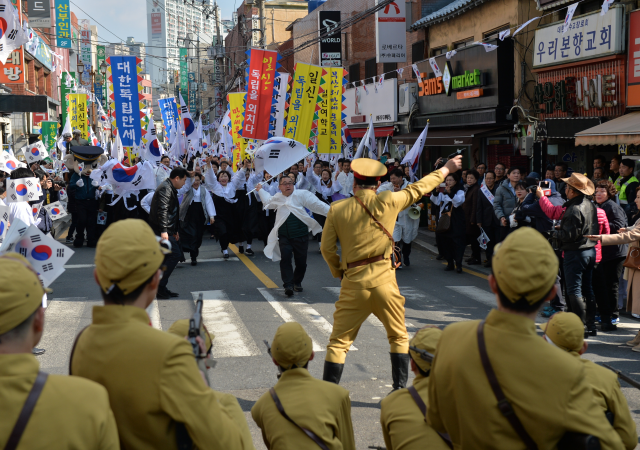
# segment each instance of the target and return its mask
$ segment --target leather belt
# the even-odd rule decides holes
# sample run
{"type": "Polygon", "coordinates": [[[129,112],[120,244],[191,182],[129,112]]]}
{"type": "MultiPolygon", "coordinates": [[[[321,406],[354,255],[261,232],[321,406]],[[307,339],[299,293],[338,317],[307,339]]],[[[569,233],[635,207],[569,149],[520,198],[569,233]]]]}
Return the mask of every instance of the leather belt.
{"type": "Polygon", "coordinates": [[[379,255],[373,257],[354,262],[348,263],[347,266],[348,269],[366,265],[380,261],[384,259],[384,255],[379,255]]]}

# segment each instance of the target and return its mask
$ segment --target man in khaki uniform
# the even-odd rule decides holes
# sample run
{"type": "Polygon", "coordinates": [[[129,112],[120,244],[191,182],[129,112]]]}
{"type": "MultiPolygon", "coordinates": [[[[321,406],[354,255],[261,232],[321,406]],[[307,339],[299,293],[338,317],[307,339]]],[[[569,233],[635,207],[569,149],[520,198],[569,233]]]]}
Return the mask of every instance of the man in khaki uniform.
{"type": "Polygon", "coordinates": [[[39,371],[39,363],[30,351],[42,337],[44,324],[44,309],[41,304],[44,291],[37,276],[25,258],[15,253],[0,258],[0,353],[0,403],[1,407],[0,432],[0,449],[84,449],[115,450],[120,448],[115,420],[109,404],[107,391],[97,383],[77,377],[47,375],[39,371]],[[37,380],[36,388],[44,383],[40,394],[30,415],[26,419],[22,434],[15,435],[14,446],[8,443],[26,401],[37,380]]]}
{"type": "Polygon", "coordinates": [[[73,140],[71,140],[70,144],[72,148],[78,146],[89,146],[89,142],[86,139],[82,138],[82,134],[81,130],[77,129],[73,130],[73,140]]]}
{"type": "Polygon", "coordinates": [[[394,244],[380,225],[392,234],[398,214],[438,186],[450,172],[455,172],[461,168],[462,156],[447,161],[445,166],[398,192],[385,191],[376,195],[376,190],[380,185],[380,178],[388,173],[386,167],[376,160],[361,158],[354,160],[350,167],[354,170],[353,197],[332,203],[324,226],[321,251],[334,277],[342,279],[341,290],[334,315],[334,322],[325,362],[323,380],[339,383],[348,349],[356,337],[362,324],[372,312],[385,326],[389,342],[394,390],[405,387],[408,375],[408,337],[405,324],[404,297],[400,294],[390,260],[394,244]],[[337,252],[337,240],[341,242],[341,258],[337,252]],[[379,223],[377,224],[360,202],[362,202],[379,223]]]}
{"type": "MultiPolygon", "coordinates": [[[[430,363],[421,358],[417,352],[410,350],[409,354],[411,358],[411,369],[416,376],[413,382],[414,394],[407,389],[396,390],[382,400],[380,421],[387,450],[448,450],[449,448],[444,439],[425,422],[425,413],[421,409],[429,407],[428,395],[430,363]],[[414,395],[419,395],[421,404],[414,399],[414,395]]],[[[411,346],[421,349],[433,354],[442,331],[435,327],[426,327],[419,330],[410,342],[411,346]]]]}
{"type": "Polygon", "coordinates": [[[351,406],[348,391],[334,384],[313,378],[307,369],[307,365],[314,357],[311,339],[301,325],[295,322],[288,322],[279,327],[272,343],[271,354],[274,363],[282,374],[272,391],[266,393],[256,402],[251,411],[253,419],[261,430],[265,444],[270,450],[289,449],[316,449],[320,446],[298,427],[309,430],[331,450],[355,450],[354,436],[351,418],[351,406]],[[296,424],[292,423],[283,416],[276,405],[273,394],[275,394],[284,411],[296,424]]]}
{"type": "Polygon", "coordinates": [[[554,297],[558,261],[550,245],[541,234],[531,228],[522,228],[512,233],[496,247],[492,262],[493,275],[489,275],[489,286],[496,296],[497,309],[492,310],[484,321],[466,321],[447,326],[439,340],[430,376],[428,422],[437,431],[449,434],[455,448],[525,449],[524,439],[528,439],[541,450],[554,448],[567,432],[589,434],[599,438],[602,450],[624,448],[620,437],[606,419],[586,377],[584,364],[564,351],[548,344],[536,332],[535,319],[542,304],[554,297]],[[495,374],[495,379],[507,402],[502,401],[504,416],[498,406],[498,401],[481,360],[480,349],[483,341],[485,345],[487,359],[495,374]],[[509,420],[519,420],[524,431],[518,434],[509,420]]]}
{"type": "Polygon", "coordinates": [[[166,249],[161,247],[150,227],[142,220],[128,219],[111,224],[98,241],[95,259],[96,268],[94,274],[106,306],[93,307],[93,321],[79,336],[71,356],[70,367],[72,373],[98,382],[107,388],[123,447],[133,449],[176,449],[178,429],[181,444],[190,440],[199,449],[211,448],[229,450],[243,449],[242,432],[219,402],[215,392],[206,385],[198,368],[189,342],[183,338],[150,327],[145,309],[155,298],[162,274],[162,265],[166,249]],[[186,428],[188,437],[181,432],[186,428]],[[124,239],[133,235],[136,239],[124,239]]]}
{"type": "Polygon", "coordinates": [[[620,437],[627,450],[635,449],[638,443],[638,436],[636,430],[636,425],[632,418],[629,408],[615,373],[608,369],[581,357],[587,350],[588,344],[584,339],[584,327],[582,321],[576,314],[567,312],[558,312],[552,316],[546,324],[538,325],[545,332],[544,337],[549,343],[567,352],[582,363],[585,369],[584,374],[603,413],[610,412],[613,416],[613,427],[620,437]]]}

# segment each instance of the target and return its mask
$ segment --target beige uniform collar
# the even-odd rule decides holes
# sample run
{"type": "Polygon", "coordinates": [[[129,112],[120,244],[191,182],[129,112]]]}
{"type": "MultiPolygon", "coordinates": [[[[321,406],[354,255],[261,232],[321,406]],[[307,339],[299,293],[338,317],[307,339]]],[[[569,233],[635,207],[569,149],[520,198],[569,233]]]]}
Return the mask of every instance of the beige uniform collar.
{"type": "Polygon", "coordinates": [[[7,377],[25,376],[38,374],[39,368],[39,362],[32,354],[26,353],[18,353],[16,354],[4,354],[0,355],[0,378],[7,377]]]}
{"type": "Polygon", "coordinates": [[[503,331],[514,333],[537,336],[535,322],[528,318],[515,314],[508,313],[494,309],[486,316],[486,325],[497,328],[503,331]]]}
{"type": "Polygon", "coordinates": [[[130,322],[138,322],[148,324],[150,320],[145,310],[134,306],[110,305],[104,306],[93,306],[93,324],[110,324],[130,322]]]}
{"type": "Polygon", "coordinates": [[[313,378],[307,369],[301,368],[295,369],[290,369],[283,372],[277,384],[290,381],[296,380],[300,380],[309,378],[313,378]]]}

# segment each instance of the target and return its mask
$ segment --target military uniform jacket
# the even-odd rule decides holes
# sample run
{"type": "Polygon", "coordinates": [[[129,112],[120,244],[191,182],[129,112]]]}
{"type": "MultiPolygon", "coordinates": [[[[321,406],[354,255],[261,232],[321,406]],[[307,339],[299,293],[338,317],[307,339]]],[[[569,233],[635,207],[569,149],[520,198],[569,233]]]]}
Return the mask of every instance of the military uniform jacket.
{"type": "MultiPolygon", "coordinates": [[[[354,436],[352,427],[350,398],[348,391],[338,385],[313,378],[307,369],[298,368],[285,371],[275,386],[275,390],[287,414],[299,425],[314,432],[332,450],[355,450],[354,436]]],[[[304,432],[284,418],[277,409],[271,395],[267,391],[256,403],[251,410],[252,417],[262,432],[264,441],[270,450],[296,450],[303,449],[314,450],[320,448],[304,432]]]]}
{"type": "MultiPolygon", "coordinates": [[[[401,389],[392,393],[382,400],[380,421],[387,450],[448,450],[449,448],[436,431],[427,424],[418,406],[407,389],[401,389]]],[[[424,402],[428,411],[429,405],[428,396],[429,378],[418,374],[414,380],[413,385],[424,402]]]]}
{"type": "MultiPolygon", "coordinates": [[[[610,370],[588,360],[580,358],[585,368],[585,376],[592,388],[597,402],[604,412],[611,411],[614,416],[614,420],[613,427],[620,437],[626,449],[629,450],[635,449],[638,443],[638,436],[636,430],[636,425],[631,415],[629,407],[619,384],[617,375],[610,370]]],[[[575,356],[579,358],[578,353],[570,353],[575,356]]]]}
{"type": "MultiPolygon", "coordinates": [[[[564,351],[549,344],[537,335],[534,322],[528,318],[492,309],[487,317],[484,329],[487,353],[502,389],[524,427],[540,449],[554,449],[566,431],[595,435],[600,441],[602,450],[624,448],[621,439],[606,419],[585,376],[584,364],[564,351]]],[[[476,334],[479,321],[466,321],[446,326],[439,341],[430,376],[428,422],[437,431],[448,433],[455,448],[478,449],[518,450],[527,448],[497,407],[497,402],[481,363],[476,334]]]]}
{"type": "Polygon", "coordinates": [[[242,440],[240,432],[218,401],[215,392],[206,386],[198,370],[190,344],[183,338],[152,328],[145,310],[132,306],[109,305],[93,307],[93,322],[82,334],[78,340],[71,364],[72,374],[95,381],[107,388],[123,448],[140,450],[149,449],[176,449],[176,423],[183,423],[197,449],[242,450],[242,440]]]}
{"type": "MultiPolygon", "coordinates": [[[[369,289],[395,281],[395,273],[391,268],[389,259],[392,251],[392,246],[389,238],[355,199],[351,198],[332,203],[324,226],[321,250],[334,278],[342,278],[342,287],[349,289],[369,289]],[[353,268],[347,270],[347,264],[374,257],[384,254],[385,260],[353,268]],[[336,242],[340,239],[342,259],[338,256],[336,242]]],[[[435,188],[443,181],[442,171],[435,171],[398,192],[384,191],[377,195],[374,190],[362,189],[354,193],[366,206],[373,215],[382,223],[389,233],[393,233],[397,216],[400,212],[409,207],[435,188]]]]}
{"type": "MultiPolygon", "coordinates": [[[[120,448],[116,423],[109,405],[108,394],[102,386],[82,378],[56,375],[49,375],[17,448],[21,450],[53,450],[57,449],[74,450],[114,450],[120,448]]],[[[35,381],[39,368],[39,363],[32,354],[6,354],[0,356],[0,448],[4,448],[26,399],[35,381]]]]}

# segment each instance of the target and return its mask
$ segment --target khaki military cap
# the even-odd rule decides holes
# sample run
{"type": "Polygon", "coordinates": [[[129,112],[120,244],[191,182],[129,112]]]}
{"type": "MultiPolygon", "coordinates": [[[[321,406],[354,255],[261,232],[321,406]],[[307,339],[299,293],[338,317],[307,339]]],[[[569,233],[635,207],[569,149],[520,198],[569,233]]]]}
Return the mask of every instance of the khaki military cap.
{"type": "Polygon", "coordinates": [[[35,272],[26,258],[16,253],[11,253],[0,258],[0,313],[0,335],[12,330],[26,320],[41,306],[44,290],[35,272]]]}
{"type": "MultiPolygon", "coordinates": [[[[178,320],[171,325],[168,332],[184,338],[184,337],[188,336],[190,324],[190,319],[182,319],[178,320]]],[[[203,324],[205,339],[205,345],[207,352],[207,354],[210,353],[214,337],[203,324]]]]}
{"type": "Polygon", "coordinates": [[[577,352],[582,348],[584,341],[584,326],[582,321],[576,314],[568,312],[558,312],[552,316],[547,323],[538,325],[544,332],[544,338],[563,350],[573,352],[577,352]]]}
{"type": "Polygon", "coordinates": [[[385,165],[376,160],[367,158],[359,158],[352,161],[351,168],[354,172],[354,176],[359,179],[374,178],[378,179],[383,176],[387,174],[387,169],[385,165]]]}
{"type": "Polygon", "coordinates": [[[164,255],[171,252],[162,247],[148,224],[140,219],[127,219],[112,223],[102,235],[97,244],[95,259],[96,271],[100,286],[104,292],[109,293],[116,285],[125,296],[133,291],[150,278],[160,267],[164,259],[164,255]]]}
{"type": "Polygon", "coordinates": [[[558,270],[558,260],[551,246],[542,234],[532,228],[524,227],[510,233],[504,241],[496,245],[492,262],[492,271],[499,288],[509,301],[516,302],[523,298],[531,305],[542,300],[549,293],[556,281],[558,270]]]}
{"type": "Polygon", "coordinates": [[[297,367],[303,367],[309,360],[313,352],[312,345],[312,341],[302,326],[296,322],[287,322],[279,327],[273,340],[271,350],[273,359],[284,369],[289,369],[297,367]]]}
{"type": "MultiPolygon", "coordinates": [[[[426,327],[417,331],[413,338],[411,340],[409,345],[426,351],[434,355],[437,345],[437,343],[442,334],[442,330],[434,327],[426,327]]],[[[419,353],[409,350],[411,357],[416,364],[425,372],[430,370],[432,364],[422,359],[419,353]]]]}

